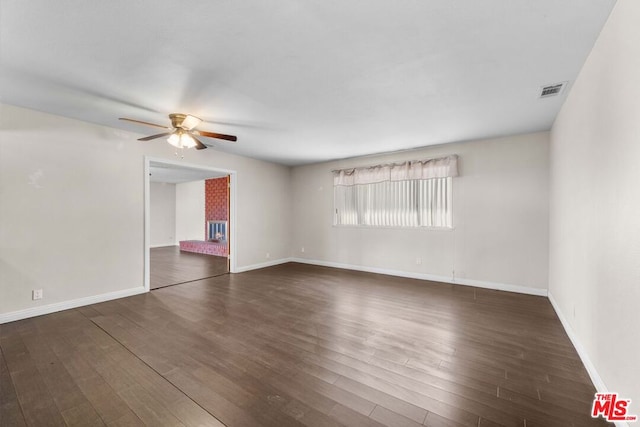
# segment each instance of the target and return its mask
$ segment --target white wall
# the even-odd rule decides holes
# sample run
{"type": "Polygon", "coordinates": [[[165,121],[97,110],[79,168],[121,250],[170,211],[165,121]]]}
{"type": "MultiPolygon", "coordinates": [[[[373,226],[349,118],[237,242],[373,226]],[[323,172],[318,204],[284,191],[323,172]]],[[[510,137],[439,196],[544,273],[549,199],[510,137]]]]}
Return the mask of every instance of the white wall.
{"type": "MultiPolygon", "coordinates": [[[[142,290],[144,249],[144,155],[175,160],[173,147],[161,141],[142,143],[135,140],[141,135],[12,106],[0,105],[0,322],[14,319],[45,305],[67,306],[74,301],[87,303],[104,294],[121,295],[142,290]],[[31,290],[44,289],[44,300],[31,301],[31,290]]],[[[269,251],[272,260],[289,258],[291,245],[289,237],[290,211],[290,168],[270,163],[233,155],[210,148],[202,151],[188,150],[184,162],[237,171],[237,266],[241,269],[267,261],[265,255],[269,251]]]]}
{"type": "Polygon", "coordinates": [[[151,247],[168,246],[176,245],[176,185],[171,183],[151,182],[150,185],[150,243],[151,247]]]}
{"type": "Polygon", "coordinates": [[[588,360],[600,377],[595,382],[634,400],[632,413],[640,416],[640,166],[640,3],[636,0],[619,0],[572,89],[552,129],[551,159],[550,258],[550,294],[588,360]]]}
{"type": "Polygon", "coordinates": [[[546,294],[548,274],[548,163],[549,134],[545,132],[495,139],[451,144],[380,156],[371,156],[293,168],[293,245],[295,257],[332,264],[346,264],[371,270],[379,269],[392,270],[401,274],[452,281],[455,269],[455,280],[471,284],[524,288],[534,293],[546,294]],[[380,228],[332,227],[333,197],[331,169],[368,165],[384,162],[431,158],[449,154],[459,154],[461,176],[453,179],[453,199],[454,231],[446,231],[406,228],[380,228]],[[418,257],[423,261],[421,265],[415,264],[418,257]]]}
{"type": "Polygon", "coordinates": [[[184,240],[206,240],[205,221],[205,180],[197,181],[176,184],[176,225],[176,229],[177,242],[184,240]]]}

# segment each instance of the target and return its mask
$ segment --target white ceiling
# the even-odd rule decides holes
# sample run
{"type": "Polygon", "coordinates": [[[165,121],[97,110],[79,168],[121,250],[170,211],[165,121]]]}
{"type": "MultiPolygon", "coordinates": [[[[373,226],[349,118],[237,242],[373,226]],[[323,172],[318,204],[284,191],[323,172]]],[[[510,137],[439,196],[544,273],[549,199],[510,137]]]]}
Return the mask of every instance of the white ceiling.
{"type": "Polygon", "coordinates": [[[157,182],[174,184],[194,181],[198,181],[226,176],[228,174],[207,170],[187,167],[169,164],[154,162],[150,162],[149,172],[150,174],[150,182],[157,182]]]}
{"type": "Polygon", "coordinates": [[[568,91],[555,98],[537,99],[541,85],[575,79],[616,0],[410,0],[398,2],[387,0],[281,0],[273,3],[259,0],[230,1],[74,0],[0,0],[0,82],[2,102],[150,135],[158,130],[117,121],[121,116],[167,124],[166,114],[173,112],[191,113],[205,119],[202,130],[238,135],[239,142],[233,145],[204,138],[204,142],[220,150],[286,164],[300,164],[442,143],[549,129],[568,91]]]}

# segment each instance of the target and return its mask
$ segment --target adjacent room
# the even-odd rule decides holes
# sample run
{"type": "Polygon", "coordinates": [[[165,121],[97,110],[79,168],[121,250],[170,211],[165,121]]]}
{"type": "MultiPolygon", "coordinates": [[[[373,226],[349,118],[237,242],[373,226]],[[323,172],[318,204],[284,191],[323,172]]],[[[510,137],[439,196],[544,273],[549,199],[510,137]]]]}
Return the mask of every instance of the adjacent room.
{"type": "Polygon", "coordinates": [[[482,0],[293,2],[44,1],[0,0],[0,426],[239,426],[634,427],[640,412],[640,82],[640,2],[633,0],[482,0]]]}
{"type": "Polygon", "coordinates": [[[186,168],[178,164],[155,161],[149,163],[149,228],[150,289],[154,289],[217,276],[228,273],[229,247],[229,208],[230,204],[229,177],[226,172],[204,169],[186,168]]]}

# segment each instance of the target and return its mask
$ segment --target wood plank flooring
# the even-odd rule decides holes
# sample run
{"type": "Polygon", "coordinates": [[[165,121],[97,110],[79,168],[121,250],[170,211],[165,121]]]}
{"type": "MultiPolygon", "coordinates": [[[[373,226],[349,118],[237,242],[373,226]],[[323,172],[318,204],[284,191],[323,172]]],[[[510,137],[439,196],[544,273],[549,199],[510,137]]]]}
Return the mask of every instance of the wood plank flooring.
{"type": "Polygon", "coordinates": [[[167,247],[150,248],[150,289],[157,289],[166,286],[217,276],[228,273],[227,261],[226,257],[216,256],[180,251],[179,246],[167,246],[167,247]]]}
{"type": "Polygon", "coordinates": [[[25,320],[0,326],[0,425],[85,425],[340,426],[463,426],[574,427],[608,425],[589,416],[594,390],[586,372],[546,298],[290,263],[280,266],[166,287],[146,294],[25,320]]]}

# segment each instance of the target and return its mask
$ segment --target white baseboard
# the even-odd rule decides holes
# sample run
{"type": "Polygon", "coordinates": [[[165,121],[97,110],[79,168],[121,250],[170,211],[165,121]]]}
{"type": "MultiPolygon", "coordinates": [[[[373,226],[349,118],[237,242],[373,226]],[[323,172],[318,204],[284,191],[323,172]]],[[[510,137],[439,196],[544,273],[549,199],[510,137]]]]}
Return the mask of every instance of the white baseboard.
{"type": "Polygon", "coordinates": [[[6,323],[65,310],[116,299],[140,294],[146,292],[143,286],[134,288],[102,294],[49,304],[16,311],[0,314],[0,324],[6,323]]]}
{"type": "Polygon", "coordinates": [[[477,287],[495,290],[505,291],[538,296],[547,296],[547,290],[538,288],[526,287],[518,285],[500,283],[459,278],[454,278],[436,275],[380,268],[318,260],[314,260],[301,258],[291,258],[289,261],[307,264],[337,268],[367,272],[409,278],[441,282],[460,285],[477,287]]]}
{"type": "MultiPolygon", "coordinates": [[[[553,295],[549,291],[548,297],[564,329],[577,352],[588,373],[591,380],[598,393],[608,393],[609,391],[589,357],[587,352],[576,335],[567,319],[561,310],[553,295]]],[[[616,427],[627,427],[630,425],[625,422],[615,422],[616,427]]]]}
{"type": "Polygon", "coordinates": [[[597,391],[605,393],[608,391],[604,383],[590,359],[587,353],[560,308],[554,297],[549,292],[548,297],[562,325],[583,363],[597,391]]]}
{"type": "Polygon", "coordinates": [[[269,267],[286,263],[293,261],[291,258],[283,258],[280,259],[269,261],[262,263],[254,264],[245,266],[237,267],[233,273],[238,273],[245,272],[258,269],[269,267]]]}
{"type": "Polygon", "coordinates": [[[150,245],[149,248],[153,248],[168,247],[179,246],[179,244],[171,243],[166,243],[168,244],[150,245]]]}
{"type": "Polygon", "coordinates": [[[501,283],[475,280],[471,279],[457,278],[454,281],[449,280],[450,283],[462,285],[503,291],[545,297],[548,295],[548,290],[539,288],[528,287],[519,285],[501,283]]]}

